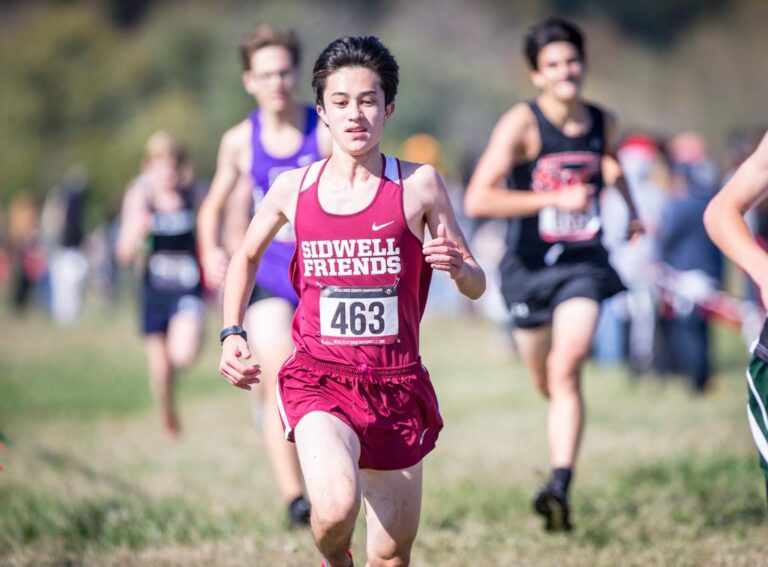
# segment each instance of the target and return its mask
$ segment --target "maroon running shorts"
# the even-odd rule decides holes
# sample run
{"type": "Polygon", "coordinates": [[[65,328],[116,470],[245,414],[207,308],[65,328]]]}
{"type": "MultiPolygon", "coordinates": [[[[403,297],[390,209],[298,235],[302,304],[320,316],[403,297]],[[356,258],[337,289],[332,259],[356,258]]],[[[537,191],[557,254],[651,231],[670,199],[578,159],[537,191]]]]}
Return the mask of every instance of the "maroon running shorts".
{"type": "Polygon", "coordinates": [[[358,465],[362,469],[387,470],[403,469],[419,463],[434,447],[443,424],[439,411],[437,399],[426,369],[420,362],[400,367],[374,368],[363,365],[357,367],[322,361],[304,353],[295,353],[281,368],[277,383],[277,401],[287,440],[294,441],[294,429],[300,420],[310,412],[321,411],[337,417],[355,431],[360,441],[361,451],[358,465]]]}

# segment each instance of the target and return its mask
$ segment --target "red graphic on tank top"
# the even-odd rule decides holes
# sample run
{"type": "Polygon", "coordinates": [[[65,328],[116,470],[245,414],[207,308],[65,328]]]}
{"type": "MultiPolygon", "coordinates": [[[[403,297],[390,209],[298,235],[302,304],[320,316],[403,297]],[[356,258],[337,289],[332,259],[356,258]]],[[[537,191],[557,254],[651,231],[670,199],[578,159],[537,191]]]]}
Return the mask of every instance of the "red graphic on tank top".
{"type": "Polygon", "coordinates": [[[599,232],[601,224],[596,199],[596,183],[601,165],[601,154],[589,152],[566,152],[541,156],[532,174],[531,190],[539,192],[546,191],[558,191],[581,185],[591,185],[595,191],[591,197],[588,209],[584,212],[574,212],[561,210],[554,207],[546,207],[539,212],[539,236],[546,242],[567,241],[571,242],[589,240],[595,238],[599,232]]]}

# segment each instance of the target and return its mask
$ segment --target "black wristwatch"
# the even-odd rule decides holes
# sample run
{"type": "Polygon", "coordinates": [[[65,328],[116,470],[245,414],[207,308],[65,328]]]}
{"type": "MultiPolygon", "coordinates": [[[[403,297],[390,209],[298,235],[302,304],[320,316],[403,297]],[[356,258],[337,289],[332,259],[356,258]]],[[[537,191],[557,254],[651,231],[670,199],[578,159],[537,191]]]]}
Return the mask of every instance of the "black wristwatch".
{"type": "Polygon", "coordinates": [[[233,325],[225,328],[220,332],[220,341],[222,345],[225,339],[225,338],[231,335],[240,335],[243,339],[247,341],[247,333],[245,329],[241,326],[237,325],[233,325]]]}

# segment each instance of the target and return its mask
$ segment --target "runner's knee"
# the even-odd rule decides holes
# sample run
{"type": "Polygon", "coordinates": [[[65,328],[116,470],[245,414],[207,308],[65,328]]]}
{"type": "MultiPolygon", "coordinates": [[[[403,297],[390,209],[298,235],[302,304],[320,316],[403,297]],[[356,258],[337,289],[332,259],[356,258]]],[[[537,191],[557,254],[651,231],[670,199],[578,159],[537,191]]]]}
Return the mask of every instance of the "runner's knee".
{"type": "Polygon", "coordinates": [[[334,491],[312,500],[312,508],[313,524],[318,528],[324,532],[336,531],[347,527],[353,529],[359,508],[359,500],[353,493],[347,494],[338,491],[334,491]]]}
{"type": "Polygon", "coordinates": [[[550,391],[557,390],[578,390],[580,381],[580,369],[585,358],[585,354],[575,350],[571,350],[562,349],[552,351],[547,359],[548,387],[550,391]]]}
{"type": "Polygon", "coordinates": [[[415,533],[405,541],[396,542],[391,538],[387,537],[382,541],[369,541],[367,546],[368,564],[372,567],[404,567],[410,564],[410,560],[411,548],[416,535],[415,533]]]}
{"type": "Polygon", "coordinates": [[[546,365],[548,373],[557,372],[557,373],[577,371],[581,367],[589,352],[589,348],[582,345],[562,345],[558,346],[554,346],[547,357],[546,365]]]}
{"type": "MultiPolygon", "coordinates": [[[[311,520],[313,535],[321,549],[347,539],[351,537],[359,510],[361,498],[359,485],[349,474],[349,470],[336,469],[330,476],[321,471],[315,470],[311,467],[303,469],[307,489],[311,502],[311,520]]],[[[300,458],[302,447],[298,446],[300,458]]],[[[304,465],[307,459],[300,459],[304,465]]]]}
{"type": "Polygon", "coordinates": [[[192,365],[196,358],[197,354],[197,347],[186,345],[178,345],[178,344],[169,349],[169,354],[171,362],[174,368],[180,368],[182,369],[187,368],[192,365]]]}

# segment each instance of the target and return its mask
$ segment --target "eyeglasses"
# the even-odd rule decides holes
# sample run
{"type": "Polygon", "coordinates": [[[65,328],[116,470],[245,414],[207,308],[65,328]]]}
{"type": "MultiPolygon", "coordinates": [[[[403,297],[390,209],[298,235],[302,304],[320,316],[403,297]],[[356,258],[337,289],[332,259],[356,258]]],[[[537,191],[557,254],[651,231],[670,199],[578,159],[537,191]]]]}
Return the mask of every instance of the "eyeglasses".
{"type": "Polygon", "coordinates": [[[295,79],[295,70],[291,68],[277,71],[260,73],[253,73],[253,76],[256,81],[260,83],[266,83],[272,80],[277,78],[281,81],[286,81],[295,79]]]}

